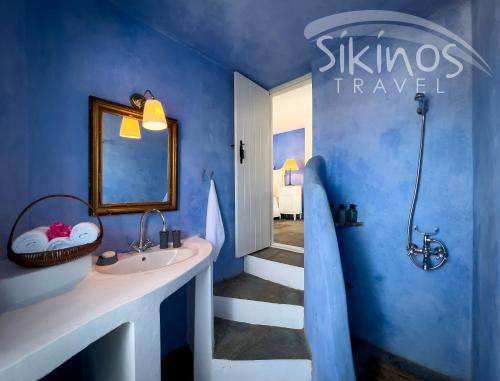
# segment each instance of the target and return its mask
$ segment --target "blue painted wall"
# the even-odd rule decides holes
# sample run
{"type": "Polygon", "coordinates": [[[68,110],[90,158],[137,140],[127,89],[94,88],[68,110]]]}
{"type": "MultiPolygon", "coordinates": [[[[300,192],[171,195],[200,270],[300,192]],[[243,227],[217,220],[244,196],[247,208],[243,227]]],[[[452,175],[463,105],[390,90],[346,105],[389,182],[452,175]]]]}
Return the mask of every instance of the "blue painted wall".
{"type": "Polygon", "coordinates": [[[500,130],[499,126],[500,114],[499,108],[500,98],[498,91],[500,87],[500,5],[498,1],[490,0],[481,0],[473,4],[473,37],[474,47],[480,52],[493,69],[493,78],[487,77],[479,73],[474,73],[473,113],[474,119],[473,139],[474,143],[474,272],[475,277],[474,288],[474,325],[473,380],[500,380],[500,205],[500,173],[497,166],[500,161],[500,130]]]}
{"type": "Polygon", "coordinates": [[[26,95],[25,89],[26,83],[26,74],[25,70],[26,60],[23,47],[25,42],[24,23],[23,17],[24,11],[24,2],[0,2],[0,33],[3,37],[2,48],[5,54],[4,59],[0,60],[0,97],[3,101],[2,112],[0,112],[0,126],[2,137],[0,141],[0,172],[2,176],[2,186],[0,190],[0,257],[6,256],[6,241],[13,223],[22,208],[26,205],[28,197],[27,160],[27,144],[28,138],[26,121],[27,111],[23,105],[26,95]]]}
{"type": "MultiPolygon", "coordinates": [[[[292,171],[292,175],[291,177],[293,185],[302,185],[303,183],[305,144],[305,129],[302,128],[273,135],[273,165],[275,169],[280,169],[288,158],[294,158],[297,162],[300,169],[299,171],[292,171]]],[[[286,183],[288,183],[288,173],[286,176],[286,183]]]]}
{"type": "MultiPolygon", "coordinates": [[[[179,210],[166,213],[170,228],[181,229],[185,235],[204,235],[206,207],[209,183],[201,180],[202,169],[214,171],[223,219],[226,229],[226,242],[215,266],[213,277],[217,280],[239,273],[243,268],[242,261],[234,259],[234,194],[233,153],[230,145],[233,139],[233,83],[232,72],[208,59],[193,50],[181,45],[123,14],[113,6],[97,0],[82,2],[28,0],[23,4],[8,10],[2,26],[3,35],[8,37],[12,61],[2,60],[11,76],[2,76],[2,91],[11,92],[14,97],[2,114],[3,150],[2,163],[12,177],[12,186],[1,188],[0,194],[8,222],[2,221],[2,247],[5,243],[6,226],[12,223],[13,216],[27,200],[51,193],[69,193],[88,198],[88,96],[93,95],[127,105],[130,93],[151,89],[164,104],[169,115],[179,121],[179,210]]],[[[105,231],[104,240],[100,249],[125,250],[130,241],[137,238],[140,215],[103,216],[105,231]]],[[[41,205],[31,213],[30,223],[37,225],[59,219],[72,223],[89,219],[86,208],[72,202],[58,201],[41,205]]],[[[152,236],[160,230],[160,220],[152,218],[147,227],[152,236]]],[[[186,311],[185,299],[176,305],[177,311],[186,311]]],[[[184,335],[183,329],[175,332],[184,335]]]]}
{"type": "MultiPolygon", "coordinates": [[[[114,7],[98,1],[82,2],[50,1],[26,1],[26,15],[27,41],[26,45],[29,101],[29,155],[30,199],[49,193],[66,192],[87,198],[88,174],[88,96],[92,95],[126,104],[131,93],[150,88],[164,104],[167,114],[180,121],[179,136],[179,210],[167,213],[169,227],[183,230],[185,235],[204,234],[206,205],[209,184],[201,181],[202,169],[214,170],[226,231],[226,244],[215,269],[216,280],[242,270],[241,261],[234,260],[234,186],[231,142],[233,135],[233,92],[232,73],[190,49],[178,44],[147,27],[122,14],[114,7]]],[[[106,232],[102,248],[120,250],[127,248],[127,243],[138,236],[139,215],[103,217],[106,232]]],[[[84,214],[68,205],[68,216],[87,218],[84,214]]],[[[159,231],[160,222],[152,218],[148,228],[152,232],[159,231]]],[[[46,208],[41,208],[39,215],[45,216],[46,208]]]]}
{"type": "Polygon", "coordinates": [[[343,272],[335,228],[324,184],[326,172],[324,158],[317,156],[308,161],[305,171],[304,201],[305,223],[305,248],[304,285],[305,330],[312,355],[313,365],[313,380],[318,381],[355,381],[351,347],[343,272]]]}
{"type": "MultiPolygon", "coordinates": [[[[333,78],[341,76],[335,69],[320,74],[317,66],[326,64],[325,60],[316,62],[313,69],[314,122],[313,147],[315,154],[324,156],[327,166],[327,183],[330,200],[337,204],[353,202],[359,205],[359,218],[366,223],[363,227],[339,231],[338,236],[346,281],[349,285],[348,298],[350,325],[352,334],[388,351],[447,375],[463,380],[471,378],[472,280],[472,142],[471,69],[467,66],[460,77],[442,83],[445,94],[436,95],[431,86],[427,88],[430,99],[421,191],[414,221],[423,229],[430,231],[438,224],[442,230],[439,236],[448,245],[450,256],[448,263],[439,271],[425,272],[415,267],[407,257],[405,229],[416,170],[420,128],[415,103],[415,79],[408,78],[409,84],[400,95],[392,89],[389,94],[367,92],[354,95],[351,88],[337,95],[337,83],[333,78]]],[[[471,41],[470,7],[466,2],[457,2],[453,8],[443,7],[429,18],[471,41]]],[[[426,75],[429,85],[436,76],[443,78],[451,69],[443,65],[435,73],[416,73],[417,77],[426,75]]],[[[382,73],[381,78],[390,84],[393,77],[408,77],[399,64],[390,75],[382,73]]],[[[365,78],[365,84],[372,89],[378,77],[358,72],[357,77],[365,78]]],[[[384,44],[404,46],[414,54],[417,47],[408,43],[383,40],[384,44]]],[[[367,61],[374,58],[369,52],[363,59],[367,61]]],[[[344,82],[353,80],[346,74],[344,82]]],[[[415,242],[421,245],[418,237],[414,237],[415,242]]]]}

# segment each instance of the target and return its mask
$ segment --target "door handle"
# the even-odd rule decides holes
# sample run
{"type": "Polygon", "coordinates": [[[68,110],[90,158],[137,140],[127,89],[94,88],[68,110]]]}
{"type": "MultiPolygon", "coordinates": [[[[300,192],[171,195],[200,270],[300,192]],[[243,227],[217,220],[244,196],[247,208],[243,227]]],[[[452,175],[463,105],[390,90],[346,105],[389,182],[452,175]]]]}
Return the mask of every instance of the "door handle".
{"type": "Polygon", "coordinates": [[[239,154],[240,160],[240,164],[243,164],[243,160],[245,159],[245,152],[244,148],[243,148],[245,144],[240,139],[239,154]]]}

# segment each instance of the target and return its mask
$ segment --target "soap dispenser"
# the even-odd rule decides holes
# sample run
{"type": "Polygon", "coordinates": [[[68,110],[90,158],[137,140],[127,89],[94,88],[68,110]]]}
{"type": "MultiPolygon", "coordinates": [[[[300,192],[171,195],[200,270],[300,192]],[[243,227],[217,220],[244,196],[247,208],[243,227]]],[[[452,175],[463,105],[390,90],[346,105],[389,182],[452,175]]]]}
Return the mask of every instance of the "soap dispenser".
{"type": "Polygon", "coordinates": [[[160,249],[167,249],[168,247],[168,229],[167,231],[165,224],[160,232],[160,249]]]}

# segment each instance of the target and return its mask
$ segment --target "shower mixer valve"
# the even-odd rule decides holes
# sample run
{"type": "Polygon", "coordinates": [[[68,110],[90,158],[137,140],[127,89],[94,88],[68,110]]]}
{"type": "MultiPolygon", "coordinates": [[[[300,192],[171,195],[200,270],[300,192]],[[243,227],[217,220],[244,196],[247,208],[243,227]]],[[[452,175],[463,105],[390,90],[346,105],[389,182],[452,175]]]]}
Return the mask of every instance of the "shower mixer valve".
{"type": "Polygon", "coordinates": [[[413,243],[411,243],[407,249],[408,255],[414,264],[426,271],[436,269],[442,266],[446,262],[448,254],[445,244],[440,240],[432,238],[431,237],[436,235],[440,230],[437,226],[432,233],[419,231],[418,226],[414,226],[415,231],[423,236],[423,244],[421,248],[413,243]],[[422,255],[421,261],[417,258],[422,255]]]}
{"type": "Polygon", "coordinates": [[[422,248],[413,243],[411,226],[412,226],[416,206],[420,183],[422,170],[422,163],[424,143],[426,114],[428,110],[426,101],[426,97],[424,93],[417,93],[414,98],[418,105],[417,110],[420,120],[420,140],[416,180],[409,213],[407,227],[407,253],[413,263],[424,271],[438,269],[447,261],[448,253],[446,246],[442,241],[431,237],[435,236],[439,232],[439,228],[435,228],[433,233],[420,231],[416,225],[413,230],[422,235],[423,239],[422,248]]]}

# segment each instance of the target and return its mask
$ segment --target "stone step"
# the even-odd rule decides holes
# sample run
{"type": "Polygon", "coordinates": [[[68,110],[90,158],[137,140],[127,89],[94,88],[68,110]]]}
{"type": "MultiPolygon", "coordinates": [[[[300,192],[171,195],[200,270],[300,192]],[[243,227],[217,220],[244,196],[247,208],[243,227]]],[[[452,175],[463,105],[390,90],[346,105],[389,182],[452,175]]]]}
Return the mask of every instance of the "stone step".
{"type": "Polygon", "coordinates": [[[215,343],[214,350],[214,358],[237,361],[256,360],[311,360],[310,353],[308,348],[303,330],[242,323],[218,318],[214,318],[215,343]]]}
{"type": "Polygon", "coordinates": [[[249,274],[243,273],[237,276],[214,285],[214,316],[221,318],[246,323],[300,329],[304,328],[304,312],[303,305],[304,295],[303,291],[294,289],[256,277],[249,274]]]}
{"type": "Polygon", "coordinates": [[[293,266],[300,267],[304,268],[304,254],[281,249],[277,248],[270,247],[252,254],[251,255],[259,258],[277,262],[293,266]]]}
{"type": "Polygon", "coordinates": [[[218,283],[214,285],[214,295],[217,296],[259,301],[271,303],[284,304],[303,306],[304,302],[304,291],[294,289],[245,273],[243,273],[235,277],[218,283]]]}
{"type": "Polygon", "coordinates": [[[312,364],[311,360],[305,359],[274,360],[262,360],[238,361],[218,359],[212,360],[212,380],[217,381],[312,381],[312,364]]]}
{"type": "Polygon", "coordinates": [[[245,256],[244,263],[244,271],[247,273],[269,281],[283,285],[292,288],[300,290],[304,290],[304,270],[303,266],[304,260],[304,254],[273,248],[268,248],[253,254],[245,256]]]}

